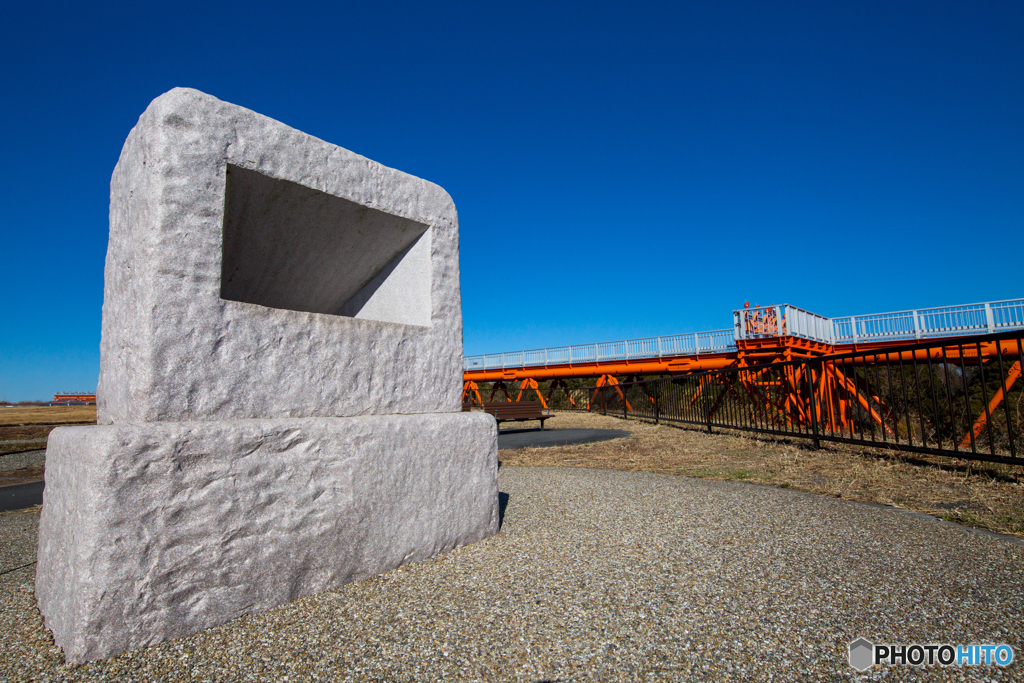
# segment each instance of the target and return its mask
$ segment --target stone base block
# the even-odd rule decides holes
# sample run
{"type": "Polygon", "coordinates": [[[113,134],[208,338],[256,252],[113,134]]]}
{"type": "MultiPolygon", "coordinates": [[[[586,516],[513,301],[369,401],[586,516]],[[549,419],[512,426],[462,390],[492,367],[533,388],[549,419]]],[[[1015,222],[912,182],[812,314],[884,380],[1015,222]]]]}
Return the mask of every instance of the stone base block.
{"type": "Polygon", "coordinates": [[[46,458],[46,485],[40,522],[36,594],[45,622],[70,663],[98,659],[200,631],[240,616],[360,579],[488,537],[499,530],[496,426],[492,416],[478,413],[135,424],[57,428],[50,434],[46,458]]]}

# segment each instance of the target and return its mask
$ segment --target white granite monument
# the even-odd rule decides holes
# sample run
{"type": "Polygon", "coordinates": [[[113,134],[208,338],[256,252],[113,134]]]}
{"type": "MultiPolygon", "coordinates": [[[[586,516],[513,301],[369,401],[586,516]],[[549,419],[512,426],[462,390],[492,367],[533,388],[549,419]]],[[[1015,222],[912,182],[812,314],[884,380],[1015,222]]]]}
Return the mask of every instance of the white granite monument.
{"type": "Polygon", "coordinates": [[[483,539],[498,530],[496,426],[491,415],[461,412],[462,334],[456,207],[439,187],[195,90],[175,89],[153,101],[129,135],[112,178],[109,245],[106,259],[97,426],[55,428],[48,441],[36,584],[38,606],[69,663],[101,658],[178,637],[483,539]]]}

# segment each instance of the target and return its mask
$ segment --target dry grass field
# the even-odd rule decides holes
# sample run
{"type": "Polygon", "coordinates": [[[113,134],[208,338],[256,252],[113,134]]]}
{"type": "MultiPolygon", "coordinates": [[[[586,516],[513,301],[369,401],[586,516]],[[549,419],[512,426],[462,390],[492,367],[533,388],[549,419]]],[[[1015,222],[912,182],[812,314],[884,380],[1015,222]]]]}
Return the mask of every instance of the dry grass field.
{"type": "Polygon", "coordinates": [[[30,442],[23,440],[19,440],[16,442],[10,442],[0,441],[0,456],[32,450],[44,449],[46,445],[45,437],[40,439],[35,439],[30,442]]]}
{"type": "Polygon", "coordinates": [[[71,424],[96,424],[96,406],[20,406],[8,407],[0,405],[0,455],[44,448],[48,434],[56,426],[71,424]]]}
{"type": "Polygon", "coordinates": [[[1024,468],[1012,466],[914,455],[830,443],[815,451],[808,442],[773,439],[765,435],[712,434],[666,425],[586,413],[560,412],[547,423],[550,428],[593,428],[628,429],[634,433],[628,438],[586,445],[500,451],[501,463],[520,466],[572,466],[635,470],[790,487],[824,495],[907,508],[966,525],[1024,537],[1024,468]]]}
{"type": "Polygon", "coordinates": [[[0,406],[0,426],[35,425],[83,424],[96,422],[96,405],[89,406],[18,406],[8,407],[0,406]]]}

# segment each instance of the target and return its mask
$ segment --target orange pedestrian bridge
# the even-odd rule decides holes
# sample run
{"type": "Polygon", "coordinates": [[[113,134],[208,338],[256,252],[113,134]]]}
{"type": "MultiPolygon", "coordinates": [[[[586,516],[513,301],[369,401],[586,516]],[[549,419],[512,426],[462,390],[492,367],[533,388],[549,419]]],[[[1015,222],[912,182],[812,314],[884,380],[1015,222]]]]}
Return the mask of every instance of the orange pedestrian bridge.
{"type": "Polygon", "coordinates": [[[815,357],[888,348],[924,340],[935,340],[1024,329],[1024,298],[983,303],[833,318],[828,318],[787,304],[745,308],[733,311],[733,327],[727,329],[464,357],[464,382],[503,382],[525,380],[556,380],[577,377],[672,375],[760,364],[803,357],[815,357]]]}
{"type": "Polygon", "coordinates": [[[490,383],[490,401],[500,394],[511,402],[534,397],[546,408],[553,400],[572,409],[602,410],[711,427],[715,426],[872,445],[876,443],[922,452],[1024,464],[1017,451],[1024,424],[1009,406],[1019,404],[1024,344],[1024,298],[974,304],[830,318],[787,304],[733,310],[732,329],[464,357],[464,404],[484,403],[480,383],[490,383]],[[597,378],[589,387],[570,388],[568,379],[597,378]],[[546,401],[540,382],[548,381],[546,401]]]}

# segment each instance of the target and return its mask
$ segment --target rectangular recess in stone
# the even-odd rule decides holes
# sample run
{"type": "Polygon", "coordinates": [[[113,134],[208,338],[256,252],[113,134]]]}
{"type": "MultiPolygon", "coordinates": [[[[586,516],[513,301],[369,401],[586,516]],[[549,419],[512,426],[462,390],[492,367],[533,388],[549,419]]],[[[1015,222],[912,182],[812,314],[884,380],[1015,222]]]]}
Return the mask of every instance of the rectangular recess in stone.
{"type": "Polygon", "coordinates": [[[430,324],[429,226],[289,181],[267,176],[229,163],[226,170],[221,298],[275,308],[425,326],[430,324]]]}
{"type": "Polygon", "coordinates": [[[97,413],[100,424],[176,421],[457,412],[461,407],[462,324],[458,264],[458,216],[452,197],[437,185],[390,168],[253,112],[194,90],[176,88],[153,101],[128,136],[111,179],[110,232],[106,262],[97,413]]]}

